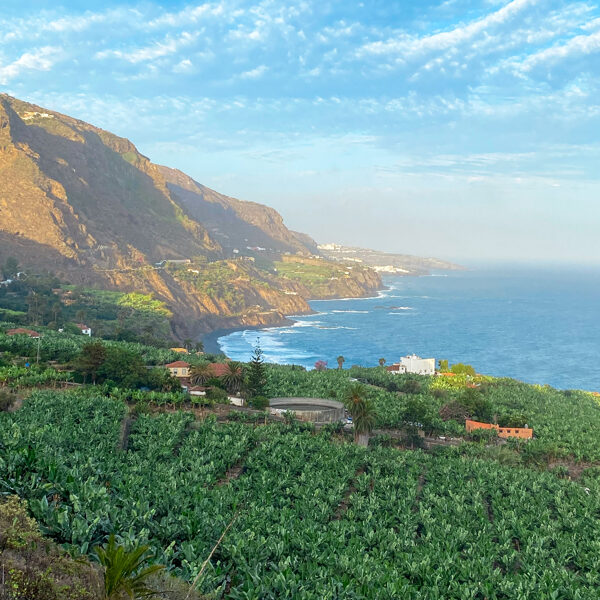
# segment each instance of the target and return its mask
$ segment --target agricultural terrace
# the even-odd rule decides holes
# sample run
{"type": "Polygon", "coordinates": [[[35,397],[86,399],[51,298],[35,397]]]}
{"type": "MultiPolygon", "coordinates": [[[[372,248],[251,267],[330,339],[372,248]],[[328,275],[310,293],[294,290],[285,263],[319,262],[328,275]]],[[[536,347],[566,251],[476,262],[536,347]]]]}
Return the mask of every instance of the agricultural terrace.
{"type": "MultiPolygon", "coordinates": [[[[239,423],[217,424],[212,417],[200,423],[184,412],[130,415],[121,399],[98,396],[90,389],[79,392],[34,391],[17,413],[0,413],[0,494],[16,494],[29,500],[30,509],[45,531],[74,552],[87,553],[114,531],[122,542],[150,543],[161,563],[190,582],[227,526],[231,527],[197,584],[211,598],[377,599],[454,600],[475,599],[596,599],[600,583],[600,494],[579,483],[562,479],[553,474],[462,456],[428,454],[375,446],[367,449],[349,443],[325,429],[317,433],[308,427],[278,424],[253,427],[239,423]]],[[[331,372],[328,379],[305,375],[302,386],[334,385],[339,374],[331,372]]],[[[283,381],[290,373],[284,369],[272,369],[269,386],[283,381]]]]}
{"type": "MultiPolygon", "coordinates": [[[[41,362],[54,361],[65,363],[77,357],[84,345],[89,343],[90,339],[86,336],[64,332],[60,333],[49,328],[36,326],[36,330],[42,334],[39,344],[41,362]]],[[[161,365],[181,359],[181,355],[168,349],[133,342],[102,340],[107,347],[116,348],[140,355],[145,365],[161,365]]],[[[36,358],[38,350],[38,340],[21,335],[15,336],[7,336],[1,331],[14,327],[15,323],[5,322],[0,322],[0,353],[6,353],[15,357],[36,358]]],[[[192,354],[185,356],[189,363],[200,362],[201,358],[192,354]]]]}
{"type": "Polygon", "coordinates": [[[382,368],[353,368],[348,370],[306,371],[298,367],[269,365],[267,392],[270,397],[299,396],[341,398],[354,379],[366,383],[366,395],[374,402],[377,412],[377,427],[383,429],[405,428],[415,425],[432,435],[464,436],[464,409],[483,422],[491,422],[495,417],[500,425],[518,427],[527,424],[534,429],[535,439],[522,443],[510,441],[508,447],[518,451],[518,455],[511,457],[511,461],[524,459],[528,462],[544,462],[555,459],[571,459],[575,461],[600,461],[600,445],[597,440],[600,429],[600,398],[588,392],[568,390],[562,391],[546,386],[530,385],[513,380],[482,377],[469,380],[464,376],[435,378],[415,375],[392,375],[382,368]]]}

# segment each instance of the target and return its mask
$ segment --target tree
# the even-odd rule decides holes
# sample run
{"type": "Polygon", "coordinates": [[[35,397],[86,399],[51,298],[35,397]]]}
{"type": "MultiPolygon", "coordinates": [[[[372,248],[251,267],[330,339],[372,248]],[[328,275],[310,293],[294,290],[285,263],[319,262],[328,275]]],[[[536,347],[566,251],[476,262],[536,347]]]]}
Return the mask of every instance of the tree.
{"type": "Polygon", "coordinates": [[[438,362],[438,366],[439,370],[441,373],[445,373],[449,372],[449,363],[447,359],[440,359],[438,362]]]}
{"type": "Polygon", "coordinates": [[[106,359],[107,353],[106,348],[103,343],[99,341],[95,341],[84,345],[79,356],[75,359],[74,363],[75,369],[83,375],[85,381],[89,375],[95,385],[99,369],[106,359]]]}
{"type": "Polygon", "coordinates": [[[260,341],[257,337],[257,341],[248,368],[248,374],[246,382],[246,386],[250,397],[262,396],[266,396],[266,382],[267,384],[266,373],[264,363],[263,352],[260,346],[260,341]]]}
{"type": "Polygon", "coordinates": [[[244,372],[241,363],[232,361],[227,363],[225,372],[222,376],[222,380],[227,392],[235,394],[239,393],[244,381],[244,372]]]}
{"type": "Polygon", "coordinates": [[[214,377],[214,373],[213,369],[209,363],[200,363],[200,364],[192,366],[190,370],[190,379],[193,385],[200,386],[204,386],[210,379],[214,377]]]}
{"type": "Polygon", "coordinates": [[[148,556],[149,546],[143,545],[128,551],[123,546],[116,543],[114,533],[109,537],[108,544],[96,548],[95,552],[99,563],[104,567],[105,600],[121,600],[125,595],[131,599],[149,598],[158,594],[148,586],[147,581],[152,575],[164,569],[164,565],[156,565],[145,566],[150,557],[148,556]]]}
{"type": "Polygon", "coordinates": [[[338,367],[340,370],[343,368],[343,364],[345,361],[345,357],[342,355],[341,355],[337,357],[338,367]]]}
{"type": "Polygon", "coordinates": [[[376,411],[372,401],[366,397],[366,389],[364,385],[358,383],[350,386],[347,390],[345,396],[345,404],[347,409],[352,417],[354,433],[354,439],[356,443],[361,443],[368,446],[368,438],[375,425],[376,411]]]}
{"type": "Polygon", "coordinates": [[[104,380],[109,380],[120,386],[131,388],[138,387],[146,384],[148,377],[148,373],[140,354],[118,347],[106,347],[106,358],[98,370],[98,378],[104,380]]]}
{"type": "Polygon", "coordinates": [[[459,363],[452,365],[451,369],[450,369],[452,373],[457,374],[463,374],[472,376],[476,376],[476,371],[471,365],[467,365],[462,363],[459,363]]]}
{"type": "Polygon", "coordinates": [[[161,367],[157,367],[148,370],[146,381],[146,385],[153,390],[158,390],[164,392],[179,392],[182,390],[181,383],[178,378],[174,376],[167,370],[161,367]]]}
{"type": "Polygon", "coordinates": [[[31,323],[35,325],[42,324],[47,306],[47,298],[33,290],[31,290],[27,296],[26,302],[28,306],[28,318],[31,323]]]}
{"type": "Polygon", "coordinates": [[[199,353],[205,352],[204,351],[204,345],[203,341],[200,340],[195,343],[195,351],[199,353]]]}
{"type": "Polygon", "coordinates": [[[383,358],[379,358],[378,363],[379,361],[379,366],[382,367],[385,365],[386,361],[386,359],[382,357],[383,358]]]}
{"type": "Polygon", "coordinates": [[[183,347],[190,352],[193,346],[193,341],[191,338],[187,338],[183,340],[183,347]]]}
{"type": "Polygon", "coordinates": [[[3,275],[5,279],[15,278],[18,272],[19,266],[18,260],[14,257],[10,256],[6,260],[2,268],[3,275]]]}
{"type": "Polygon", "coordinates": [[[314,365],[315,370],[318,371],[326,371],[327,369],[327,362],[323,360],[317,360],[314,365]]]}

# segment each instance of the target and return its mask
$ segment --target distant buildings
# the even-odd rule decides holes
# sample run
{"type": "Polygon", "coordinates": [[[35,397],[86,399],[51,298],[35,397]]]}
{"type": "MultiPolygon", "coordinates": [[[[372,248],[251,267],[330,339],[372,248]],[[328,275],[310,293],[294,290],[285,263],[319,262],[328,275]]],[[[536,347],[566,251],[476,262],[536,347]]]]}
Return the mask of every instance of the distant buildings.
{"type": "Polygon", "coordinates": [[[387,371],[394,374],[400,374],[409,373],[423,375],[434,375],[436,371],[436,362],[435,358],[422,358],[414,354],[399,358],[401,362],[386,367],[387,371]]]}

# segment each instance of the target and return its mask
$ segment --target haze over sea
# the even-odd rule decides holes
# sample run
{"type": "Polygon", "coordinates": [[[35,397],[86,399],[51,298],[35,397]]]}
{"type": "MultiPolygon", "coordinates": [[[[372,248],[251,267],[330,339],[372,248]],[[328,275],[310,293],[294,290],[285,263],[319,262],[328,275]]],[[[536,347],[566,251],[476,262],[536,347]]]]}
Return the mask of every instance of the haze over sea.
{"type": "Polygon", "coordinates": [[[600,390],[600,269],[591,267],[504,267],[480,267],[468,271],[436,273],[425,277],[386,276],[383,281],[387,288],[373,298],[318,301],[310,303],[316,314],[296,317],[293,326],[234,332],[218,339],[221,349],[233,360],[248,360],[258,336],[267,361],[284,364],[298,364],[310,368],[318,359],[327,360],[329,367],[337,367],[336,357],[341,354],[346,358],[345,365],[376,366],[380,357],[385,357],[388,365],[398,361],[399,357],[413,352],[423,357],[448,358],[451,364],[458,362],[472,364],[480,373],[514,378],[531,383],[549,384],[560,389],[600,390]]]}

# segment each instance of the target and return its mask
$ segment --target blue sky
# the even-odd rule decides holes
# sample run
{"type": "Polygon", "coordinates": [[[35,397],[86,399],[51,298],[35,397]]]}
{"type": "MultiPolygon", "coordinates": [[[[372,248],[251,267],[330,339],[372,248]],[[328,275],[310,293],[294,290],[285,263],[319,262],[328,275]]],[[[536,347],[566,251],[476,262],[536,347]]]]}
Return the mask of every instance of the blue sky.
{"type": "Polygon", "coordinates": [[[23,1],[3,0],[0,18],[0,90],[77,117],[131,139],[153,161],[182,169],[206,185],[239,198],[264,202],[280,210],[289,226],[312,234],[316,239],[461,260],[511,259],[600,262],[600,2],[547,0],[329,1],[250,2],[229,0],[202,3],[170,2],[23,1]]]}

